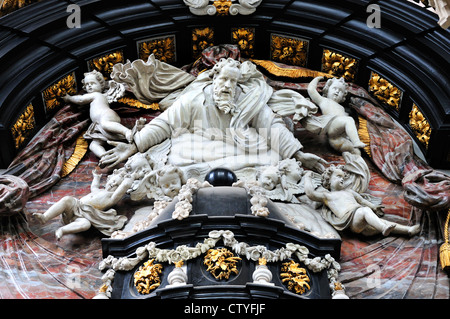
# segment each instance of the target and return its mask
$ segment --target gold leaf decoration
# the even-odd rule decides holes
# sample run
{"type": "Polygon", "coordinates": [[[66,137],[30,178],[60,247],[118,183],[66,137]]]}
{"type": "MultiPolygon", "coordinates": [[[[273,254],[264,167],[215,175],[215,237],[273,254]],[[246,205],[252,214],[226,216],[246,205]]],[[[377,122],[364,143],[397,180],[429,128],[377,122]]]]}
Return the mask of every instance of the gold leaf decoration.
{"type": "Polygon", "coordinates": [[[271,34],[271,39],[270,47],[271,53],[271,60],[283,63],[302,67],[306,66],[307,60],[308,45],[308,41],[297,38],[291,38],[275,34],[271,34]]]}
{"type": "Polygon", "coordinates": [[[326,73],[330,74],[336,77],[343,77],[347,81],[352,82],[355,80],[357,71],[358,61],[355,59],[327,49],[324,49],[322,59],[322,71],[326,73]]]}
{"type": "Polygon", "coordinates": [[[281,269],[282,273],[280,275],[283,283],[287,283],[287,288],[292,291],[298,294],[302,294],[305,293],[306,289],[311,289],[309,284],[310,280],[305,268],[301,268],[298,263],[295,263],[292,259],[291,261],[283,263],[281,269]]]}
{"type": "Polygon", "coordinates": [[[42,93],[43,98],[45,106],[47,111],[51,111],[61,106],[62,102],[61,97],[67,95],[65,94],[73,95],[77,93],[76,83],[75,78],[75,74],[71,73],[60,80],[54,84],[45,89],[42,93]]]}
{"type": "Polygon", "coordinates": [[[401,99],[403,93],[400,89],[394,86],[389,82],[376,73],[372,72],[371,77],[369,81],[369,92],[373,94],[378,100],[394,108],[398,111],[400,107],[401,99]]]}
{"type": "Polygon", "coordinates": [[[3,0],[0,7],[0,17],[4,16],[30,4],[39,2],[42,0],[3,0]]]}
{"type": "Polygon", "coordinates": [[[117,100],[117,102],[133,107],[151,110],[159,110],[159,103],[145,104],[134,98],[127,97],[123,97],[117,100]]]}
{"type": "Polygon", "coordinates": [[[255,28],[232,28],[231,33],[232,31],[232,42],[238,46],[243,57],[254,57],[255,32],[255,28]]]}
{"type": "Polygon", "coordinates": [[[209,271],[216,279],[220,280],[224,279],[228,279],[232,273],[238,275],[237,264],[241,259],[240,257],[235,257],[232,252],[225,248],[219,248],[217,249],[209,249],[204,259],[204,263],[207,267],[207,271],[209,271]]]}
{"type": "Polygon", "coordinates": [[[153,290],[159,287],[161,283],[160,275],[163,268],[161,264],[154,264],[155,259],[151,259],[146,262],[135,272],[134,277],[134,284],[138,292],[142,294],[149,294],[153,290]]]}
{"type": "Polygon", "coordinates": [[[12,133],[15,144],[16,149],[19,149],[33,130],[35,127],[34,109],[32,104],[29,104],[25,110],[20,116],[16,122],[11,129],[11,133],[12,133]]]}
{"type": "Polygon", "coordinates": [[[138,44],[139,58],[146,61],[151,54],[154,54],[155,58],[163,62],[168,63],[172,63],[176,62],[175,40],[175,36],[171,35],[166,37],[155,38],[143,41],[138,44]]]}
{"type": "Polygon", "coordinates": [[[427,148],[429,142],[432,130],[429,123],[424,116],[417,106],[414,103],[412,109],[409,115],[409,124],[415,135],[420,142],[427,148]]]}
{"type": "Polygon", "coordinates": [[[77,138],[75,146],[74,151],[70,158],[64,163],[61,176],[64,177],[68,175],[74,170],[85,155],[87,153],[88,147],[88,142],[83,138],[84,133],[83,133],[77,138]]]}
{"type": "Polygon", "coordinates": [[[105,80],[109,79],[109,77],[113,69],[113,66],[118,63],[123,63],[124,61],[124,57],[123,52],[119,50],[114,52],[97,57],[93,59],[88,62],[90,72],[91,71],[96,70],[100,72],[105,78],[105,80]]]}
{"type": "Polygon", "coordinates": [[[318,71],[316,71],[305,68],[296,68],[290,67],[292,68],[281,67],[276,64],[272,61],[266,60],[261,60],[251,59],[251,63],[252,62],[261,67],[271,74],[275,76],[294,78],[311,77],[323,76],[330,78],[334,76],[318,71]]]}
{"type": "Polygon", "coordinates": [[[232,4],[232,1],[224,0],[215,0],[213,3],[213,4],[216,8],[216,14],[219,16],[224,16],[229,15],[229,10],[232,4]]]}
{"type": "Polygon", "coordinates": [[[203,50],[214,45],[214,31],[211,27],[208,27],[204,28],[197,28],[192,30],[192,44],[193,56],[194,58],[198,58],[201,54],[203,50]]]}

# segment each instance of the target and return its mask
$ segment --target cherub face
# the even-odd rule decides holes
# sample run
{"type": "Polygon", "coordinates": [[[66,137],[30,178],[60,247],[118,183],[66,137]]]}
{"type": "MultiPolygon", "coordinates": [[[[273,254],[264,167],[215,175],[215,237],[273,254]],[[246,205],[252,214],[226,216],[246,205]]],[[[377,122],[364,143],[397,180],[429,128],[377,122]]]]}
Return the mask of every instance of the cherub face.
{"type": "Polygon", "coordinates": [[[266,170],[262,172],[260,176],[260,181],[263,188],[267,190],[273,190],[276,186],[278,183],[279,178],[277,174],[274,172],[270,170],[266,170]]]}
{"type": "Polygon", "coordinates": [[[84,77],[84,86],[85,90],[89,93],[96,92],[102,92],[102,89],[101,84],[97,79],[95,75],[90,74],[84,77]]]}
{"type": "Polygon", "coordinates": [[[303,171],[301,167],[299,166],[297,162],[291,162],[288,166],[286,170],[287,174],[287,176],[296,181],[298,181],[301,179],[303,171]]]}
{"type": "Polygon", "coordinates": [[[349,181],[346,177],[346,173],[343,170],[339,169],[335,169],[331,175],[330,180],[330,190],[333,191],[337,191],[347,189],[350,185],[349,186],[349,181]]]}
{"type": "Polygon", "coordinates": [[[345,87],[342,85],[338,83],[334,82],[328,89],[327,95],[326,97],[338,103],[342,102],[344,100],[345,92],[345,87]]]}
{"type": "Polygon", "coordinates": [[[107,180],[105,186],[105,190],[110,191],[112,191],[116,189],[121,183],[123,179],[123,175],[121,174],[112,174],[107,177],[107,180]]]}
{"type": "Polygon", "coordinates": [[[179,192],[182,186],[181,179],[178,173],[174,172],[172,172],[163,175],[159,177],[159,184],[162,190],[165,195],[171,197],[169,198],[174,198],[179,192]]]}
{"type": "Polygon", "coordinates": [[[139,157],[135,157],[128,161],[125,165],[125,169],[130,173],[134,173],[134,177],[137,179],[144,177],[145,173],[149,171],[151,168],[148,161],[147,161],[145,157],[141,156],[137,156],[139,157]]]}

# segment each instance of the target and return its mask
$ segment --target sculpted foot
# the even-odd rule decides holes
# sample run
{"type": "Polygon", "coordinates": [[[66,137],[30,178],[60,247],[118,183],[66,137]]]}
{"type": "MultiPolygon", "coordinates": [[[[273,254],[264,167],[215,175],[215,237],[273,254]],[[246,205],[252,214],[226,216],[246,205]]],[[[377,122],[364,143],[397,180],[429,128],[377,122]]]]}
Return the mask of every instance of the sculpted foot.
{"type": "Polygon", "coordinates": [[[46,221],[44,214],[38,213],[33,213],[33,217],[35,217],[38,221],[39,219],[39,222],[43,224],[46,223],[47,219],[46,221]]]}
{"type": "Polygon", "coordinates": [[[60,228],[56,230],[55,233],[56,239],[59,241],[63,235],[63,232],[61,228],[60,228]]]}
{"type": "Polygon", "coordinates": [[[419,233],[420,229],[420,225],[415,225],[411,227],[408,232],[408,235],[412,237],[413,236],[417,235],[419,233]]]}
{"type": "Polygon", "coordinates": [[[395,227],[395,225],[391,224],[393,225],[389,225],[389,223],[382,232],[383,236],[388,236],[395,227]]]}

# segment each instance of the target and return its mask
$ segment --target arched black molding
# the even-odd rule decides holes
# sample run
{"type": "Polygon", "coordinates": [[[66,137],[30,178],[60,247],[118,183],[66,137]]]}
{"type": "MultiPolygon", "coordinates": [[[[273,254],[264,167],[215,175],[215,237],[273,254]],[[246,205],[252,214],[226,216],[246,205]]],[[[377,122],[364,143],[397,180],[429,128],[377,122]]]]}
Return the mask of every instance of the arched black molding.
{"type": "Polygon", "coordinates": [[[450,132],[449,55],[450,33],[437,24],[438,17],[427,10],[405,0],[381,0],[377,1],[357,0],[264,0],[253,15],[245,16],[194,16],[182,0],[131,0],[125,2],[121,0],[100,1],[96,0],[70,1],[43,0],[0,18],[0,137],[2,141],[0,156],[0,168],[6,168],[17,153],[10,130],[18,117],[31,102],[34,106],[36,125],[35,134],[54,114],[45,112],[41,94],[44,89],[65,75],[75,72],[78,83],[87,68],[87,61],[99,55],[119,49],[123,50],[125,58],[132,60],[138,58],[136,44],[139,40],[162,35],[175,35],[177,60],[175,64],[179,66],[192,62],[191,29],[197,27],[212,27],[215,31],[215,44],[230,43],[230,29],[235,26],[256,28],[255,52],[260,60],[270,58],[269,44],[271,32],[303,38],[309,41],[308,68],[320,70],[323,49],[327,48],[358,59],[359,67],[355,82],[366,89],[371,71],[377,72],[404,92],[400,111],[387,110],[413,135],[408,125],[408,115],[414,102],[430,122],[433,132],[427,150],[423,150],[430,165],[436,168],[450,168],[450,132]],[[67,28],[66,21],[70,13],[66,12],[68,4],[77,4],[81,10],[81,28],[67,28]],[[379,5],[381,10],[381,28],[369,28],[366,23],[369,14],[366,7],[370,4],[379,5]]]}

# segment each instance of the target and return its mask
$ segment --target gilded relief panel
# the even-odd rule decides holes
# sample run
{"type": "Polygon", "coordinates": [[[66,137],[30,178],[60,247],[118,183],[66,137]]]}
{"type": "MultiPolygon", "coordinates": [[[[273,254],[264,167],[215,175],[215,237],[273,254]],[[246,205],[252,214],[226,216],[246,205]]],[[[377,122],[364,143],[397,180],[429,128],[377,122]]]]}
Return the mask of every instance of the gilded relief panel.
{"type": "Polygon", "coordinates": [[[414,103],[412,109],[409,115],[409,124],[415,135],[420,142],[421,142],[427,149],[432,130],[429,123],[424,116],[417,106],[414,103]]]}
{"type": "Polygon", "coordinates": [[[66,94],[73,95],[77,93],[77,87],[74,73],[70,73],[57,82],[45,89],[42,93],[42,95],[46,111],[47,112],[54,110],[61,106],[62,102],[60,98],[66,95],[66,94]]]}
{"type": "Polygon", "coordinates": [[[248,58],[253,58],[254,56],[255,33],[255,28],[232,28],[231,31],[232,37],[232,43],[237,45],[239,48],[242,56],[248,58]]]}
{"type": "Polygon", "coordinates": [[[19,117],[16,122],[11,129],[11,131],[14,141],[16,149],[19,149],[23,144],[31,132],[34,130],[35,126],[34,109],[32,104],[29,104],[23,113],[19,117]]]}
{"type": "Polygon", "coordinates": [[[176,62],[176,49],[175,36],[173,35],[161,37],[148,39],[140,42],[138,42],[138,51],[139,59],[146,61],[151,54],[154,54],[155,58],[163,62],[170,64],[176,62]]]}
{"type": "Polygon", "coordinates": [[[207,28],[196,28],[192,30],[192,46],[193,58],[198,58],[201,54],[203,50],[214,45],[214,29],[209,27],[205,27],[207,28]]]}
{"type": "Polygon", "coordinates": [[[88,69],[91,71],[96,70],[103,74],[104,78],[108,80],[112,71],[114,64],[119,63],[124,63],[124,56],[123,51],[119,50],[114,52],[97,57],[88,61],[88,69]]]}
{"type": "Polygon", "coordinates": [[[324,49],[322,59],[322,72],[332,75],[339,78],[342,77],[349,82],[353,82],[356,78],[358,64],[358,60],[330,50],[328,49],[324,49]]]}
{"type": "Polygon", "coordinates": [[[372,71],[369,83],[369,92],[373,94],[379,101],[384,103],[388,105],[398,111],[399,111],[403,92],[398,88],[396,87],[376,73],[372,71]]]}
{"type": "Polygon", "coordinates": [[[305,40],[298,38],[292,37],[288,37],[276,34],[271,34],[270,47],[271,60],[282,63],[296,66],[305,67],[307,63],[308,46],[309,42],[305,40]]]}

